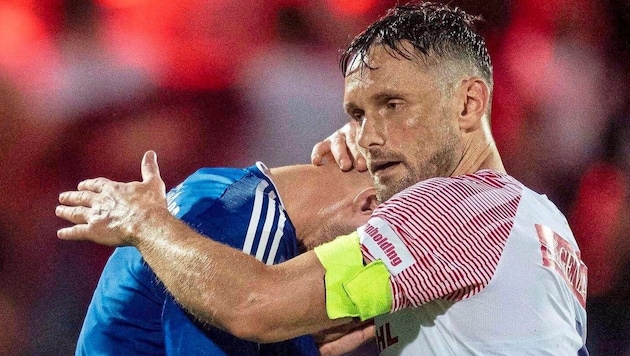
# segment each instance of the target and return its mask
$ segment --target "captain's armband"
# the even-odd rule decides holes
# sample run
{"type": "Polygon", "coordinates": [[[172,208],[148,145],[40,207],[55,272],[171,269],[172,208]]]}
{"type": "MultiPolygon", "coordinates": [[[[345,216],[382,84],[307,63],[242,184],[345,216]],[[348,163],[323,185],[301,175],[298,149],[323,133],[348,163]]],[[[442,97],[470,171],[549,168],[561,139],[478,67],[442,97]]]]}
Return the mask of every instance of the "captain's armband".
{"type": "Polygon", "coordinates": [[[362,321],[392,311],[392,293],[390,283],[390,273],[380,259],[365,266],[363,262],[358,233],[355,232],[349,235],[341,236],[330,242],[315,248],[315,252],[326,271],[325,277],[326,293],[326,306],[328,317],[332,319],[347,317],[359,317],[362,321]]]}

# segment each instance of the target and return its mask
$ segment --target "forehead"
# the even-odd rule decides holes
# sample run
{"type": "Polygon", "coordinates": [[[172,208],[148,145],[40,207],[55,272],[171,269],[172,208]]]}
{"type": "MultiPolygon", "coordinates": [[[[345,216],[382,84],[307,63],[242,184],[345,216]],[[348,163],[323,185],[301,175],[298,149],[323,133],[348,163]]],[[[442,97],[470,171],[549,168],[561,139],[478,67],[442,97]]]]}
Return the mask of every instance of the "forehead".
{"type": "Polygon", "coordinates": [[[409,54],[410,59],[404,58],[393,50],[380,45],[373,45],[364,56],[357,56],[350,62],[345,80],[345,89],[346,95],[366,89],[377,90],[411,90],[423,88],[435,88],[437,83],[434,78],[430,73],[426,65],[422,63],[411,44],[402,42],[399,47],[409,54]]]}
{"type": "Polygon", "coordinates": [[[399,51],[405,53],[409,57],[413,57],[416,51],[412,44],[408,41],[402,41],[397,44],[396,49],[394,49],[386,45],[378,43],[373,43],[366,52],[362,52],[355,55],[350,62],[347,69],[347,74],[353,73],[361,67],[367,65],[371,67],[377,66],[385,61],[386,62],[390,59],[396,59],[400,60],[405,58],[400,55],[399,51]]]}

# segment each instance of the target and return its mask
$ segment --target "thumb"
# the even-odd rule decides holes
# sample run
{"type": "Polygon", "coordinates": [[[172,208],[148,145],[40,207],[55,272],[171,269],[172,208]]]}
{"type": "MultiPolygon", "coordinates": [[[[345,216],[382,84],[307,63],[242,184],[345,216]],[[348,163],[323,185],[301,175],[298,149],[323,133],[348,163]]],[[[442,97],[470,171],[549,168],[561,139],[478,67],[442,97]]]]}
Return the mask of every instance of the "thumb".
{"type": "Polygon", "coordinates": [[[161,179],[160,174],[159,167],[157,163],[157,154],[153,151],[147,151],[144,155],[142,161],[141,168],[142,178],[144,183],[150,180],[156,179],[161,179]]]}

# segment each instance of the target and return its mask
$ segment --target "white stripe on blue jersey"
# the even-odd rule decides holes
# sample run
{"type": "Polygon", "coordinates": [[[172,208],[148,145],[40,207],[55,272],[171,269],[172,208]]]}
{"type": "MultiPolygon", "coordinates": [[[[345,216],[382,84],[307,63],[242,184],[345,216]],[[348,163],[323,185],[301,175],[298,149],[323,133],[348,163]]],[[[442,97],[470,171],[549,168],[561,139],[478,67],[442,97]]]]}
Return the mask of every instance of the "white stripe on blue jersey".
{"type": "Polygon", "coordinates": [[[245,240],[243,247],[243,253],[251,254],[253,243],[256,236],[259,221],[263,205],[264,190],[270,185],[265,181],[261,181],[256,188],[256,192],[252,211],[245,240]]]}
{"type": "Polygon", "coordinates": [[[273,231],[274,225],[274,221],[276,218],[277,210],[275,204],[272,207],[269,203],[271,200],[267,194],[267,199],[263,199],[266,204],[267,210],[264,223],[259,239],[258,248],[257,247],[255,258],[261,261],[265,262],[267,261],[263,261],[264,254],[267,248],[268,241],[270,236],[273,231]]]}
{"type": "Polygon", "coordinates": [[[267,265],[271,265],[274,263],[278,248],[283,235],[283,232],[286,220],[284,210],[277,206],[276,209],[280,210],[278,225],[276,230],[268,257],[266,263],[267,265]]]}
{"type": "Polygon", "coordinates": [[[261,181],[256,189],[256,193],[246,237],[243,247],[243,252],[253,255],[257,259],[268,265],[274,264],[277,252],[282,238],[286,220],[285,212],[278,203],[278,198],[272,187],[265,181],[261,181]]]}

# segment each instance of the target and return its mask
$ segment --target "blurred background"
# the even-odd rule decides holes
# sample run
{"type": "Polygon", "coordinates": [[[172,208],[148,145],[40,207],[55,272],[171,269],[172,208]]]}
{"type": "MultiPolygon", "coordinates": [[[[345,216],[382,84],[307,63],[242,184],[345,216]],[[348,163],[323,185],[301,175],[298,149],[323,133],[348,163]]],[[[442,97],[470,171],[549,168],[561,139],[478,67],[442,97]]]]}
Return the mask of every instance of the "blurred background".
{"type": "MultiPolygon", "coordinates": [[[[65,224],[53,215],[59,192],[73,189],[81,179],[100,176],[127,181],[140,179],[139,163],[144,150],[156,149],[167,188],[173,187],[200,166],[247,166],[259,159],[270,166],[309,162],[311,147],[347,121],[341,108],[343,81],[337,62],[340,50],[359,32],[397,2],[380,0],[178,0],[0,0],[0,194],[4,200],[0,207],[0,355],[71,355],[86,308],[110,249],[88,243],[60,242],[54,232],[65,224]]],[[[494,132],[508,172],[537,191],[548,195],[568,215],[589,269],[588,342],[592,355],[630,355],[630,225],[628,177],[630,173],[630,0],[457,0],[449,2],[485,19],[478,27],[485,36],[494,62],[495,82],[492,119],[494,132]]]]}

